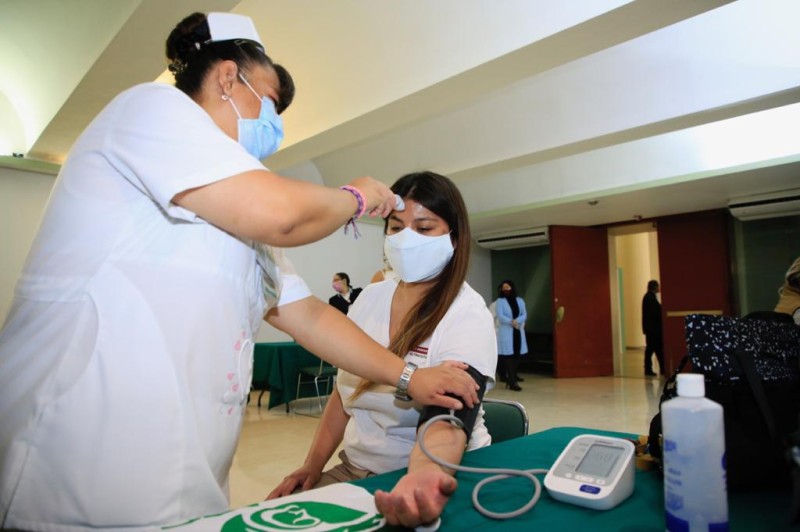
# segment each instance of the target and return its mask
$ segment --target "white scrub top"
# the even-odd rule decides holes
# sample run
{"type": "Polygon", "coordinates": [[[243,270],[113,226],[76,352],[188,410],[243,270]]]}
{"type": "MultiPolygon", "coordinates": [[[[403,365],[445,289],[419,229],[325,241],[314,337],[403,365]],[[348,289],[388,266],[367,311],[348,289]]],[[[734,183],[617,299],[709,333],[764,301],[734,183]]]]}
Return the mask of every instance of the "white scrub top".
{"type": "MultiPolygon", "coordinates": [[[[228,509],[227,475],[237,443],[251,376],[253,339],[266,309],[253,243],[236,238],[169,202],[177,193],[264,166],[218,128],[204,110],[172,85],[149,83],[124,91],[103,110],[77,141],[61,171],[17,288],[11,309],[0,337],[0,515],[4,527],[39,530],[78,530],[87,528],[138,530],[228,509]]],[[[280,305],[308,296],[310,292],[288,264],[280,264],[283,288],[280,305]]]]}
{"type": "MultiPolygon", "coordinates": [[[[409,457],[416,441],[417,426],[423,406],[414,401],[404,402],[394,398],[394,387],[377,385],[353,400],[349,399],[362,379],[343,370],[338,370],[337,387],[346,413],[350,416],[343,437],[343,448],[351,464],[374,473],[382,473],[407,467],[409,457]]],[[[447,360],[461,361],[470,365],[487,378],[486,392],[493,388],[497,360],[496,342],[492,318],[482,297],[465,282],[455,299],[429,339],[413,349],[405,356],[405,360],[423,368],[437,366],[447,360]]],[[[383,347],[389,344],[389,324],[392,298],[398,285],[398,278],[368,285],[351,307],[347,316],[383,347]]],[[[468,442],[468,450],[490,445],[491,439],[485,426],[482,408],[468,442]]]]}

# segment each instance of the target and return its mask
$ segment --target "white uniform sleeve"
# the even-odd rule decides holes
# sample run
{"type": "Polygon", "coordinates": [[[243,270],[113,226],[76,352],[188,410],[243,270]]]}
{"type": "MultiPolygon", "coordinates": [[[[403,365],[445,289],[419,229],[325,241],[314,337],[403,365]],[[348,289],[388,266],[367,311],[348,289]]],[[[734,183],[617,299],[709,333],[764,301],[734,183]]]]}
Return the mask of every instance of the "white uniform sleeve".
{"type": "Polygon", "coordinates": [[[264,168],[262,164],[233,139],[226,135],[203,109],[184,93],[170,85],[153,83],[135,87],[120,95],[113,115],[109,116],[104,144],[110,162],[135,186],[147,194],[172,217],[195,222],[196,215],[170,202],[180,192],[205,185],[248,171],[264,168]]]}
{"type": "Polygon", "coordinates": [[[282,287],[278,303],[278,306],[283,306],[308,297],[312,294],[304,280],[298,275],[292,263],[285,255],[282,249],[277,248],[273,248],[273,253],[280,271],[282,287]]]}
{"type": "Polygon", "coordinates": [[[477,298],[462,298],[456,301],[451,309],[434,333],[436,338],[433,355],[435,359],[431,360],[432,365],[437,365],[447,360],[455,360],[465,362],[490,379],[489,384],[493,383],[497,362],[497,342],[491,314],[483,301],[477,298]]]}

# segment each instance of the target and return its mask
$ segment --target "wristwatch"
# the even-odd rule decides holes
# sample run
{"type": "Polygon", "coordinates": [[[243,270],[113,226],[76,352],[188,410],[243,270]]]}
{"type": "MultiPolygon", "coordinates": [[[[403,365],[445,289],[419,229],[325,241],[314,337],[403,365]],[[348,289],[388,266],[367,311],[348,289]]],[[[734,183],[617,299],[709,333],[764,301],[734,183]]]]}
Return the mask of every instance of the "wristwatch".
{"type": "Polygon", "coordinates": [[[399,379],[394,395],[395,398],[402,401],[411,401],[411,398],[408,394],[408,388],[410,381],[412,375],[417,368],[417,365],[410,362],[407,362],[399,379]]]}

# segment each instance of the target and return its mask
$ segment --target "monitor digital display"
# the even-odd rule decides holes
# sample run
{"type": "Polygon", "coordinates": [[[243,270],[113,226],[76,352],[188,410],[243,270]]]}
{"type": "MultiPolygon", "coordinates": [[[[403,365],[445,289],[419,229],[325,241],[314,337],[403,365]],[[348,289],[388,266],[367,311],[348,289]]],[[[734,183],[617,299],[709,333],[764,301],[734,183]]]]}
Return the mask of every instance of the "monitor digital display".
{"type": "Polygon", "coordinates": [[[622,448],[607,445],[597,444],[593,444],[588,450],[576,469],[576,472],[597,477],[608,477],[614,466],[624,451],[622,448]]]}

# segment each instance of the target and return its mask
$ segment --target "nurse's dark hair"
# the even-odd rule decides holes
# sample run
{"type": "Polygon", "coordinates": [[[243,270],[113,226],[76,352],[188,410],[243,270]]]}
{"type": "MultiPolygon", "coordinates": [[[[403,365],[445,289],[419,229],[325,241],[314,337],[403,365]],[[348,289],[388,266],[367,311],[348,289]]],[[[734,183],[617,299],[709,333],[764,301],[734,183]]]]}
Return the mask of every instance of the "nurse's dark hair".
{"type": "MultiPolygon", "coordinates": [[[[428,171],[406,174],[391,186],[392,191],[402,197],[405,201],[412,200],[421,205],[443,219],[449,226],[451,240],[455,249],[453,256],[418,303],[408,312],[394,337],[387,348],[401,358],[430,337],[456,298],[466,278],[469,266],[471,242],[471,233],[467,210],[462,195],[454,183],[448,177],[428,171]]],[[[373,383],[363,379],[350,399],[354,399],[372,387],[373,383]]],[[[385,220],[384,232],[386,233],[392,215],[385,220]]]]}
{"type": "Polygon", "coordinates": [[[290,105],[294,97],[295,89],[292,77],[283,66],[273,63],[258,43],[245,39],[210,42],[211,37],[206,15],[198,12],[190,15],[177,24],[166,40],[166,57],[170,60],[169,69],[175,77],[175,86],[193,98],[200,94],[205,79],[212,67],[220,61],[231,60],[235,62],[244,75],[256,66],[275,69],[280,85],[276,110],[280,114],[290,105]]]}

